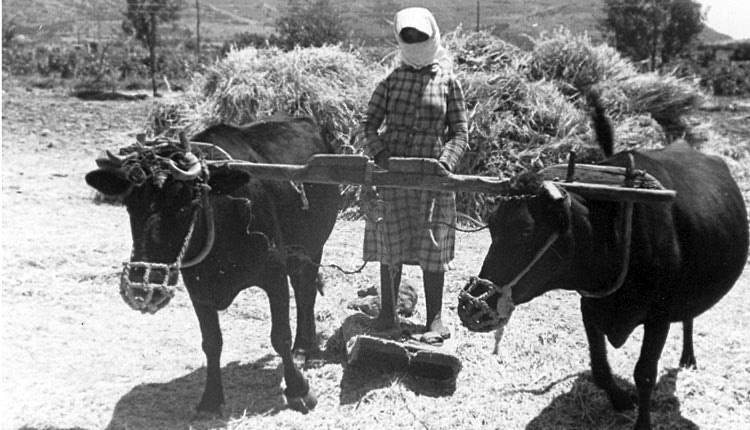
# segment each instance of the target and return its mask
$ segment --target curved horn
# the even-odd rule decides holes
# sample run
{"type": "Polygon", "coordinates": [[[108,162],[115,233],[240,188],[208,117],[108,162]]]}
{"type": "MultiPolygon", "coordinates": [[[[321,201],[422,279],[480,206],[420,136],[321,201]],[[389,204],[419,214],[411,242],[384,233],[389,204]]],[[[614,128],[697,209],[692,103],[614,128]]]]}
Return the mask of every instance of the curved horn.
{"type": "Polygon", "coordinates": [[[233,157],[223,149],[215,144],[195,141],[190,141],[191,148],[199,148],[209,160],[213,161],[224,160],[233,160],[233,157]]]}
{"type": "Polygon", "coordinates": [[[182,180],[187,181],[192,180],[196,178],[201,174],[202,170],[201,164],[195,155],[191,153],[184,154],[186,158],[190,163],[190,167],[186,170],[179,168],[173,160],[167,160],[167,165],[174,178],[178,180],[182,180]]]}
{"type": "Polygon", "coordinates": [[[125,156],[119,156],[114,154],[109,150],[105,150],[106,155],[110,162],[118,167],[122,166],[126,160],[133,158],[138,155],[135,151],[125,156]]]}
{"type": "Polygon", "coordinates": [[[560,201],[565,199],[559,188],[555,184],[550,181],[543,181],[543,187],[546,191],[553,201],[560,201]]]}
{"type": "Polygon", "coordinates": [[[184,150],[187,154],[191,152],[191,146],[190,142],[185,133],[184,130],[179,132],[179,138],[184,150]]]}
{"type": "Polygon", "coordinates": [[[202,249],[196,256],[187,261],[181,263],[181,268],[188,268],[196,265],[202,262],[211,251],[215,240],[215,228],[213,210],[211,204],[208,200],[208,196],[205,196],[206,201],[204,202],[205,220],[207,231],[206,240],[202,249]]]}

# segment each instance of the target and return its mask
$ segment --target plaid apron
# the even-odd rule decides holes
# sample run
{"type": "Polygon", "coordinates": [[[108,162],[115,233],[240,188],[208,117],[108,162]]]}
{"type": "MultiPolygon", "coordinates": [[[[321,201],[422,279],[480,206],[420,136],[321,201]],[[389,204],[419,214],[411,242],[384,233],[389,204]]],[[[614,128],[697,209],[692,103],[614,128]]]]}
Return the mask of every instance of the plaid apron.
{"type": "MultiPolygon", "coordinates": [[[[462,89],[452,73],[435,64],[416,70],[408,66],[399,67],[377,86],[368,105],[367,113],[361,127],[361,137],[365,154],[372,157],[384,148],[391,152],[391,156],[434,158],[454,169],[466,149],[468,136],[466,112],[462,89]]],[[[378,191],[378,199],[384,202],[385,210],[380,221],[367,220],[365,230],[363,254],[364,261],[378,261],[387,265],[406,264],[420,265],[424,271],[442,272],[450,269],[454,257],[455,231],[447,225],[456,225],[455,193],[380,187],[378,191]]]]}

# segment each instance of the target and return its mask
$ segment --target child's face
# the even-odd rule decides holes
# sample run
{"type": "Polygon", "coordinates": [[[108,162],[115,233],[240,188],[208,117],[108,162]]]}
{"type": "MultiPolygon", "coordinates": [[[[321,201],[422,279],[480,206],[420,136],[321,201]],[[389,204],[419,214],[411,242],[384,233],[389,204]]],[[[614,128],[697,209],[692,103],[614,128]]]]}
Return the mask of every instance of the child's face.
{"type": "Polygon", "coordinates": [[[400,34],[401,38],[405,43],[409,44],[423,42],[429,39],[429,35],[411,27],[406,27],[401,30],[400,34]]]}

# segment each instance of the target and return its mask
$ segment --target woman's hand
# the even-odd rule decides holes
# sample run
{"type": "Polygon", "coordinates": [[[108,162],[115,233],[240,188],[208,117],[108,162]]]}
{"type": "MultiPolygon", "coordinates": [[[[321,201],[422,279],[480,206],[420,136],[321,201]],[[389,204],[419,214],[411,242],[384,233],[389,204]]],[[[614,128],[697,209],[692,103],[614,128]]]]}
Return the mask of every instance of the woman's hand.
{"type": "Polygon", "coordinates": [[[388,168],[388,162],[391,155],[389,150],[385,149],[384,149],[379,152],[379,153],[375,155],[374,160],[377,165],[382,168],[387,170],[388,168]]]}

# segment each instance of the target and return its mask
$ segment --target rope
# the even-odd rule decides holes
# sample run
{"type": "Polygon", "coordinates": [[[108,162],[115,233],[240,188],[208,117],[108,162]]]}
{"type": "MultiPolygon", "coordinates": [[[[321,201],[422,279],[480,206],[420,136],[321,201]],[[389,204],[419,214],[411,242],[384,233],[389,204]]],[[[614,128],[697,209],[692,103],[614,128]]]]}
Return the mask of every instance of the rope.
{"type": "MultiPolygon", "coordinates": [[[[197,193],[191,204],[193,211],[190,224],[181,248],[174,262],[170,264],[147,262],[125,262],[121,278],[120,292],[122,297],[131,308],[144,312],[154,313],[165,306],[175,295],[175,287],[168,285],[173,272],[178,273],[194,232],[200,212],[200,208],[204,207],[204,196],[210,188],[204,184],[198,184],[197,193]],[[144,270],[141,282],[134,282],[130,280],[131,271],[136,268],[140,268],[144,270]],[[151,282],[151,271],[160,271],[164,274],[160,283],[151,282]],[[158,301],[153,302],[156,290],[163,294],[158,301]],[[136,290],[143,292],[146,296],[141,298],[136,296],[136,290]]],[[[131,259],[135,250],[131,251],[131,259]]]]}
{"type": "Polygon", "coordinates": [[[337,270],[346,275],[351,275],[361,273],[367,265],[368,261],[363,262],[363,264],[354,270],[347,270],[336,264],[320,264],[313,262],[308,253],[306,248],[300,245],[288,245],[284,247],[284,249],[288,256],[292,256],[304,260],[308,263],[319,268],[332,268],[337,270]]]}
{"type": "Polygon", "coordinates": [[[309,210],[309,202],[306,195],[305,190],[304,183],[301,182],[289,181],[289,183],[293,189],[297,192],[300,197],[302,205],[302,209],[306,211],[309,210]]]}

